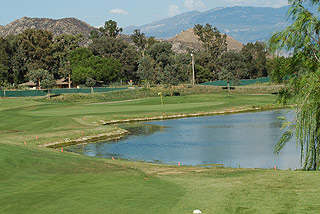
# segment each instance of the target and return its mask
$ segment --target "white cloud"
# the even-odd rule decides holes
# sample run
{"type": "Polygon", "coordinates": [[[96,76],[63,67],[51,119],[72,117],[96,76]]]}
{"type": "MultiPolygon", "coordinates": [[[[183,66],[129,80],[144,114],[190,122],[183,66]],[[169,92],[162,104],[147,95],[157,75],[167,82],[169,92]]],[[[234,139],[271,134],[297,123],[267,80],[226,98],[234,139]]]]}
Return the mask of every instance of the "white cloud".
{"type": "Polygon", "coordinates": [[[202,1],[200,0],[185,0],[184,5],[188,10],[200,10],[206,8],[206,7],[202,1]]]}
{"type": "Polygon", "coordinates": [[[120,9],[112,9],[112,11],[111,9],[109,13],[112,14],[125,15],[129,15],[129,14],[126,10],[120,9]]]}
{"type": "Polygon", "coordinates": [[[169,7],[169,11],[168,15],[170,16],[174,16],[179,14],[180,12],[179,11],[179,7],[176,5],[170,5],[169,7]]]}

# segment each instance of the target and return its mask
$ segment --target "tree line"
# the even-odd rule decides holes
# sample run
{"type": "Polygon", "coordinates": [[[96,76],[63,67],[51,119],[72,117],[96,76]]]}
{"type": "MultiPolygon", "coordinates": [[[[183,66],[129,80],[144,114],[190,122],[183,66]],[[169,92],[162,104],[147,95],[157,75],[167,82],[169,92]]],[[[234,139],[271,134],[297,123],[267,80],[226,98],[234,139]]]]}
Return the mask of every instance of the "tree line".
{"type": "Polygon", "coordinates": [[[172,44],[166,41],[160,41],[152,37],[148,38],[139,30],[135,30],[131,36],[132,44],[121,38],[122,28],[118,27],[115,21],[109,20],[98,30],[91,32],[90,37],[91,43],[86,47],[80,45],[83,39],[83,35],[71,35],[63,34],[55,38],[51,32],[43,30],[28,29],[18,35],[11,35],[4,38],[0,37],[0,86],[7,87],[29,81],[37,83],[38,87],[47,88],[53,87],[56,79],[66,78],[70,87],[72,82],[77,85],[95,86],[98,81],[107,84],[118,82],[126,83],[131,81],[137,84],[144,84],[148,87],[155,84],[162,84],[170,86],[182,83],[190,83],[192,78],[191,53],[195,55],[195,67],[196,81],[200,83],[217,80],[232,80],[236,83],[240,79],[248,79],[268,76],[274,66],[270,66],[275,60],[268,57],[268,51],[264,43],[259,42],[246,44],[240,52],[231,52],[227,50],[226,35],[221,34],[218,29],[208,24],[204,25],[195,25],[194,31],[203,45],[203,49],[181,54],[172,51],[172,44]]]}

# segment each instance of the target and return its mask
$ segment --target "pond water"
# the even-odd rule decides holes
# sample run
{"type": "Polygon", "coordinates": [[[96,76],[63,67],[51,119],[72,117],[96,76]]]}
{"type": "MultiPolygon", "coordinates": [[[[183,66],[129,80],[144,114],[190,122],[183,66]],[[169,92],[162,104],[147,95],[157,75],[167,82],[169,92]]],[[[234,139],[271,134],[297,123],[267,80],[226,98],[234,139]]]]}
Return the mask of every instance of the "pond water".
{"type": "Polygon", "coordinates": [[[112,157],[133,160],[171,164],[191,165],[221,164],[226,167],[240,168],[272,168],[276,165],[280,169],[295,169],[300,168],[300,151],[293,140],[286,145],[280,155],[274,155],[274,149],[275,145],[283,133],[280,129],[283,121],[279,117],[293,117],[293,113],[288,113],[282,109],[275,111],[271,111],[214,116],[188,118],[132,124],[127,126],[131,134],[125,137],[115,140],[91,144],[81,145],[70,146],[67,150],[88,156],[94,156],[108,158],[112,157]]]}

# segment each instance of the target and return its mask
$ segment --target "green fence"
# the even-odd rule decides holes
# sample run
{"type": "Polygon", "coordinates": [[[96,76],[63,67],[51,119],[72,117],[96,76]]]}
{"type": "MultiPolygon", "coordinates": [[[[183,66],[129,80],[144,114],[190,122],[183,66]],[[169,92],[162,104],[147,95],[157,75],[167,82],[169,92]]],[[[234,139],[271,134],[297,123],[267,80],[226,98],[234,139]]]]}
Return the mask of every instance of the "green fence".
{"type": "MultiPolygon", "coordinates": [[[[248,79],[240,80],[240,86],[244,86],[258,83],[265,83],[270,82],[270,77],[262,77],[264,78],[252,79],[248,79]]],[[[227,86],[227,81],[215,81],[213,82],[207,82],[200,85],[218,86],[227,86]]],[[[231,82],[230,80],[230,85],[233,86],[232,80],[231,82]]]]}
{"type": "Polygon", "coordinates": [[[120,90],[129,89],[126,87],[124,88],[83,88],[77,89],[79,88],[65,89],[50,89],[49,91],[47,90],[24,90],[18,91],[14,90],[4,91],[0,91],[0,97],[27,97],[42,96],[46,96],[50,91],[50,94],[58,94],[77,93],[99,93],[115,91],[120,90]]]}

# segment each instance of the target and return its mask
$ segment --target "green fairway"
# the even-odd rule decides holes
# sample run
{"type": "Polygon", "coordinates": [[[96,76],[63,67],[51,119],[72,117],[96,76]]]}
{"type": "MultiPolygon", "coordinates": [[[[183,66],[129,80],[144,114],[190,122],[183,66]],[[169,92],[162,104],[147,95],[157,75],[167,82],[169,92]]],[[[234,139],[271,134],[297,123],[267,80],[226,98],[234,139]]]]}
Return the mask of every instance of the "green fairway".
{"type": "Polygon", "coordinates": [[[227,93],[210,94],[190,95],[175,97],[164,97],[164,105],[160,105],[160,97],[153,97],[116,103],[108,103],[48,102],[38,98],[0,99],[0,192],[0,213],[191,213],[195,209],[199,209],[206,213],[318,213],[320,206],[319,202],[320,176],[319,172],[259,170],[251,169],[207,168],[168,166],[133,162],[85,157],[38,146],[42,144],[67,139],[76,139],[83,136],[114,131],[117,127],[100,125],[101,121],[120,119],[167,115],[173,115],[181,113],[194,113],[271,106],[276,102],[276,95],[258,95],[227,93]]]}
{"type": "Polygon", "coordinates": [[[0,198],[0,213],[132,213],[133,211],[137,213],[159,212],[157,211],[168,212],[177,203],[186,191],[180,186],[164,180],[151,176],[149,176],[137,170],[113,164],[107,161],[73,156],[35,149],[25,148],[18,146],[0,144],[0,165],[1,169],[0,186],[1,191],[0,198]]]}
{"type": "Polygon", "coordinates": [[[276,95],[252,95],[230,94],[202,94],[200,95],[192,95],[177,97],[164,97],[164,105],[160,105],[160,98],[158,97],[136,100],[127,102],[98,104],[92,103],[85,104],[73,103],[60,103],[40,102],[36,99],[1,99],[0,117],[3,122],[0,125],[0,134],[2,142],[11,143],[22,143],[25,141],[38,144],[51,142],[67,138],[74,138],[81,137],[82,130],[86,135],[90,135],[112,131],[115,127],[97,125],[101,120],[105,121],[117,119],[160,116],[164,113],[167,115],[174,115],[180,113],[185,113],[206,112],[222,110],[243,109],[275,104],[276,95]],[[38,141],[35,140],[38,135],[38,141]]]}

